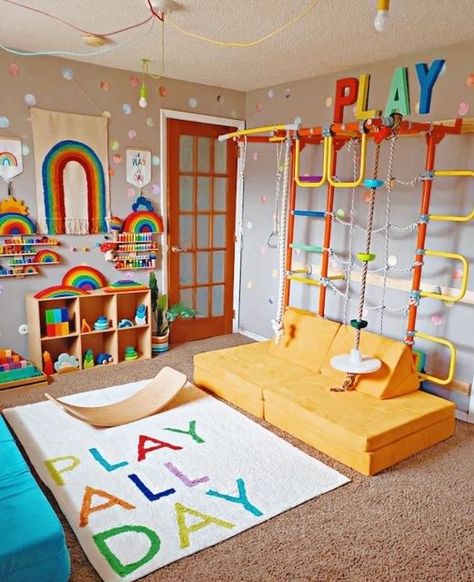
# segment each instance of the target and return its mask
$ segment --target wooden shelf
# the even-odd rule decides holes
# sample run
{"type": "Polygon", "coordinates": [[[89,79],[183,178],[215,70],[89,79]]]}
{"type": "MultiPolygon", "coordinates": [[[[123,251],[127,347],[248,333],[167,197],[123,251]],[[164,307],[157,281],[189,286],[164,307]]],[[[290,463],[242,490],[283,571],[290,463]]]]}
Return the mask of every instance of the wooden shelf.
{"type": "Polygon", "coordinates": [[[34,253],[19,253],[5,254],[1,254],[0,252],[0,258],[3,257],[17,257],[30,256],[34,256],[38,253],[32,252],[34,253]]]}
{"type": "Polygon", "coordinates": [[[143,270],[155,270],[156,266],[149,266],[147,267],[136,267],[120,268],[116,268],[116,270],[121,271],[143,270]]]}
{"type": "MultiPolygon", "coordinates": [[[[43,361],[43,353],[46,349],[50,353],[53,364],[61,353],[67,353],[78,359],[82,371],[85,350],[91,349],[95,359],[100,352],[112,355],[113,363],[121,363],[124,359],[124,351],[127,346],[133,346],[137,351],[140,359],[151,359],[151,294],[147,288],[108,293],[101,290],[93,291],[86,295],[58,298],[36,298],[32,295],[26,296],[27,320],[30,331],[28,335],[29,355],[32,360],[39,363],[43,361]],[[61,336],[46,336],[46,323],[45,319],[46,309],[67,308],[71,333],[61,336]],[[146,306],[148,323],[125,328],[117,328],[118,322],[123,319],[134,321],[136,309],[141,303],[146,306]],[[81,332],[81,323],[84,318],[91,327],[99,316],[105,316],[111,324],[109,328],[102,330],[93,330],[89,332],[81,332]]],[[[95,367],[102,367],[98,363],[95,367]]]]}
{"type": "Polygon", "coordinates": [[[40,262],[20,263],[16,263],[12,264],[10,263],[9,267],[16,267],[35,266],[43,266],[48,265],[46,266],[60,264],[60,262],[58,261],[52,261],[50,262],[40,262]]]}
{"type": "Polygon", "coordinates": [[[0,278],[21,278],[26,276],[39,275],[39,272],[35,272],[23,273],[19,272],[21,273],[9,274],[0,274],[0,278]]]}

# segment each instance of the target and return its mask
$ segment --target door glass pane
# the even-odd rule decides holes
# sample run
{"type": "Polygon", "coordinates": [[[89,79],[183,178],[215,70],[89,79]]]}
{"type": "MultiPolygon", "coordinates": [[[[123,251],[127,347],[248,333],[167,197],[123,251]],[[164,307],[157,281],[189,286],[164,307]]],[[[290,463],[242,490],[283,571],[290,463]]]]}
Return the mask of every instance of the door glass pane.
{"type": "Polygon", "coordinates": [[[225,234],[225,215],[217,215],[213,217],[213,247],[224,247],[226,238],[225,234]]]}
{"type": "Polygon", "coordinates": [[[224,315],[224,285],[212,286],[212,316],[220,316],[224,315]]]}
{"type": "Polygon", "coordinates": [[[209,315],[208,310],[208,297],[209,287],[197,287],[196,290],[196,308],[198,312],[198,317],[206,317],[209,315]]]}
{"type": "Polygon", "coordinates": [[[211,139],[207,137],[198,137],[198,162],[197,167],[199,172],[210,172],[210,157],[211,139]]]}
{"type": "Polygon", "coordinates": [[[198,211],[210,211],[210,179],[207,177],[198,177],[197,184],[197,205],[198,211]]]}
{"type": "Polygon", "coordinates": [[[179,157],[180,163],[179,165],[180,171],[192,171],[193,165],[193,137],[186,135],[180,135],[179,144],[179,157]]]}
{"type": "Polygon", "coordinates": [[[197,252],[197,283],[200,284],[209,282],[209,252],[197,252]]]}
{"type": "Polygon", "coordinates": [[[197,248],[209,248],[210,244],[209,237],[209,215],[197,215],[197,248]]]}
{"type": "Polygon", "coordinates": [[[193,217],[189,215],[180,215],[180,237],[179,246],[186,249],[193,247],[193,217]]]}
{"type": "Polygon", "coordinates": [[[214,171],[217,173],[226,173],[227,165],[227,142],[221,142],[216,139],[214,142],[214,171]]]}
{"type": "Polygon", "coordinates": [[[194,308],[193,297],[193,289],[181,289],[180,292],[180,301],[186,305],[187,307],[194,308]]]}
{"type": "Polygon", "coordinates": [[[190,176],[180,176],[180,182],[179,186],[180,190],[179,194],[180,204],[180,211],[193,211],[193,178],[190,176]]]}
{"type": "Polygon", "coordinates": [[[227,178],[214,178],[214,211],[226,211],[227,209],[226,197],[227,185],[227,178]]]}
{"type": "Polygon", "coordinates": [[[193,280],[193,276],[192,255],[191,253],[181,253],[180,256],[180,285],[188,285],[192,284],[193,280]]]}
{"type": "Polygon", "coordinates": [[[213,257],[212,274],[212,282],[220,282],[224,281],[224,263],[225,251],[216,251],[212,253],[213,257]]]}

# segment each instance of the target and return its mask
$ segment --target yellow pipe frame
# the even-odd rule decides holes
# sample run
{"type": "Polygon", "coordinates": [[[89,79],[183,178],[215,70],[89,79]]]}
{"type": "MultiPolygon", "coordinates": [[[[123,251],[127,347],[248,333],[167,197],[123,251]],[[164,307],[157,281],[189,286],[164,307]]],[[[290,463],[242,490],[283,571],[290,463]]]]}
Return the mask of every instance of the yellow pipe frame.
{"type": "Polygon", "coordinates": [[[326,167],[327,179],[330,185],[336,188],[356,188],[362,183],[365,174],[367,151],[367,146],[368,140],[367,135],[364,131],[361,135],[361,152],[359,177],[355,181],[349,182],[342,182],[335,181],[331,175],[330,167],[332,167],[333,147],[333,142],[334,138],[332,136],[327,138],[328,142],[327,163],[326,167]]]}
{"type": "MultiPolygon", "coordinates": [[[[289,275],[288,278],[289,280],[301,283],[312,286],[321,286],[322,282],[318,279],[313,279],[308,277],[304,277],[296,275],[289,275]]],[[[333,275],[326,278],[332,280],[339,280],[344,279],[344,275],[333,275]]]]}
{"type": "MultiPolygon", "coordinates": [[[[469,222],[474,220],[474,207],[470,213],[471,214],[463,215],[429,215],[430,220],[435,221],[469,222]]],[[[438,170],[434,171],[434,175],[438,177],[474,177],[474,171],[468,170],[438,170]]]]}
{"type": "Polygon", "coordinates": [[[469,264],[466,258],[462,254],[430,250],[425,250],[424,255],[429,256],[440,257],[459,261],[464,265],[463,274],[459,291],[459,294],[455,296],[446,295],[433,292],[423,291],[420,292],[420,296],[436,299],[442,301],[454,303],[460,301],[465,296],[467,289],[469,274],[469,264]]]}
{"type": "Polygon", "coordinates": [[[240,130],[222,135],[218,136],[218,141],[224,141],[236,137],[240,137],[252,135],[257,135],[261,133],[270,133],[280,131],[296,131],[298,126],[297,125],[279,124],[280,125],[275,125],[252,128],[240,130]]]}
{"type": "Polygon", "coordinates": [[[448,373],[448,376],[444,379],[424,373],[419,373],[420,378],[443,386],[449,384],[453,381],[455,372],[456,362],[456,349],[453,343],[445,339],[429,335],[416,331],[414,333],[415,337],[422,339],[448,347],[451,355],[448,373]]]}
{"type": "Polygon", "coordinates": [[[299,187],[308,188],[318,188],[322,186],[327,182],[328,168],[327,162],[328,156],[328,138],[324,138],[323,143],[323,154],[322,171],[322,175],[320,180],[316,182],[312,182],[302,181],[300,175],[300,139],[296,138],[295,141],[295,154],[294,175],[294,179],[296,183],[299,187]]]}

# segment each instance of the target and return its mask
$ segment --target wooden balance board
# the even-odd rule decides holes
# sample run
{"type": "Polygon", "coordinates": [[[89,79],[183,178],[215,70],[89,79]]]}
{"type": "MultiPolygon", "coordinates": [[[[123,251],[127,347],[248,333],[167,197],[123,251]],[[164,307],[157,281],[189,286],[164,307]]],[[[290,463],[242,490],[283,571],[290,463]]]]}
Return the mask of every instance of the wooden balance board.
{"type": "Polygon", "coordinates": [[[187,382],[187,378],[184,374],[166,366],[154,378],[135,394],[118,402],[100,406],[83,406],[70,404],[60,399],[55,398],[47,393],[44,394],[52,402],[71,415],[94,426],[101,427],[112,427],[132,422],[151,415],[157,412],[167,405],[178,393],[187,382]]]}

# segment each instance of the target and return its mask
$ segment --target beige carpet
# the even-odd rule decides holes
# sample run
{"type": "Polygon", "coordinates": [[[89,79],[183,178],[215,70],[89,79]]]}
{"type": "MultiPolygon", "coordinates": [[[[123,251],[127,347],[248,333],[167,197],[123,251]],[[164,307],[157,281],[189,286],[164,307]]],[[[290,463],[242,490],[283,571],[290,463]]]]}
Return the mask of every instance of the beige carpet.
{"type": "MultiPolygon", "coordinates": [[[[466,582],[474,580],[474,426],[458,422],[455,436],[429,450],[419,454],[372,478],[365,478],[283,433],[274,431],[306,452],[342,472],[354,481],[346,486],[289,511],[214,547],[183,559],[144,578],[146,582],[274,581],[351,582],[407,581],[412,582],[466,582]]],[[[151,377],[165,364],[185,372],[192,380],[192,356],[196,353],[248,342],[243,336],[234,335],[184,344],[172,348],[169,353],[147,362],[129,363],[63,375],[47,389],[53,395],[60,396],[151,377]]],[[[62,520],[65,528],[72,561],[72,582],[90,582],[100,580],[90,565],[66,522],[62,520]]],[[[0,408],[35,402],[43,399],[43,390],[29,388],[0,391],[0,408]]],[[[56,510],[55,502],[46,491],[56,510]]]]}

